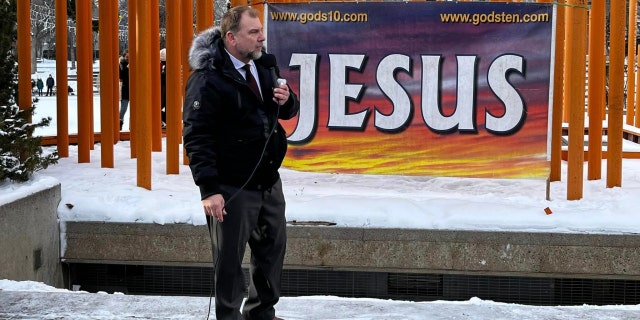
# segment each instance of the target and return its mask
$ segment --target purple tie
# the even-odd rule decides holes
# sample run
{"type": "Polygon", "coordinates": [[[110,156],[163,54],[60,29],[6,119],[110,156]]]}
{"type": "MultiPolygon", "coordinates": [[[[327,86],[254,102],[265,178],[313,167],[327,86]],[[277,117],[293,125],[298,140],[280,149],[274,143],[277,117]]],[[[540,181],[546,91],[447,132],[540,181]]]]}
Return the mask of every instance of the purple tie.
{"type": "Polygon", "coordinates": [[[253,76],[251,72],[250,66],[251,65],[247,64],[243,66],[243,68],[246,72],[246,79],[251,89],[258,98],[262,100],[262,99],[258,85],[255,78],[253,76]]]}

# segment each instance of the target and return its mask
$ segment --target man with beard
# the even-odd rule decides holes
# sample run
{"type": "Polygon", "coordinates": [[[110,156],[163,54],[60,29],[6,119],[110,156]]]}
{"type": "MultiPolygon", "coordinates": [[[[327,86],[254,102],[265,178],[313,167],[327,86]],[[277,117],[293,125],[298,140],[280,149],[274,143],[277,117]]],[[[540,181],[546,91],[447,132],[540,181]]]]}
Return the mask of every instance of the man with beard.
{"type": "Polygon", "coordinates": [[[208,29],[194,38],[189,54],[189,62],[193,72],[187,83],[183,115],[184,128],[183,137],[194,181],[199,187],[204,211],[216,252],[215,289],[215,311],[217,320],[269,320],[276,319],[274,306],[280,298],[281,276],[286,244],[285,200],[278,170],[285,156],[287,147],[286,134],[278,119],[292,119],[299,111],[299,100],[286,84],[278,85],[273,77],[279,72],[273,55],[263,52],[264,33],[257,11],[246,6],[231,8],[221,19],[221,26],[208,29]],[[247,299],[241,311],[245,286],[241,266],[247,242],[251,249],[250,279],[247,299]]]}

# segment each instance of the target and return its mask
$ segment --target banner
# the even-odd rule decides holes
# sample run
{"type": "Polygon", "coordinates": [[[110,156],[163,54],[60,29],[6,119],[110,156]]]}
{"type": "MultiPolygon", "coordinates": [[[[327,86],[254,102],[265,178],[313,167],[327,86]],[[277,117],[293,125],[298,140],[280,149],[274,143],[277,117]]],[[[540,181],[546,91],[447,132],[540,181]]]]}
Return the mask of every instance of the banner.
{"type": "Polygon", "coordinates": [[[525,3],[380,2],[341,3],[270,3],[264,17],[268,51],[276,55],[282,74],[300,98],[301,110],[295,119],[284,122],[290,145],[284,166],[299,171],[373,174],[545,179],[549,176],[548,133],[551,97],[554,11],[551,4],[525,3]]]}

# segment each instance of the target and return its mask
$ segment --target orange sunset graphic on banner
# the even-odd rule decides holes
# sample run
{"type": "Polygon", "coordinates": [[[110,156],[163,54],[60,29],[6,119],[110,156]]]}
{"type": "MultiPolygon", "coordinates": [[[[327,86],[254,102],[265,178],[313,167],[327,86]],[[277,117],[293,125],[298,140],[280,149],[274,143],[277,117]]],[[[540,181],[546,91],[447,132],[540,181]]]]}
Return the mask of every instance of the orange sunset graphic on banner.
{"type": "MultiPolygon", "coordinates": [[[[281,121],[290,138],[300,125],[300,119],[314,117],[314,131],[303,141],[291,141],[283,166],[294,170],[335,173],[441,176],[488,178],[524,178],[545,179],[549,173],[547,154],[549,116],[551,55],[551,24],[506,24],[481,26],[435,23],[428,18],[451,7],[444,3],[431,5],[408,3],[398,10],[396,5],[332,3],[327,5],[338,12],[366,12],[370,21],[385,21],[394,26],[380,26],[370,23],[339,25],[332,31],[340,34],[326,37],[328,24],[298,24],[269,20],[269,37],[270,45],[280,61],[297,61],[292,58],[301,52],[316,59],[313,81],[304,81],[309,66],[294,65],[287,70],[281,67],[281,74],[286,77],[301,101],[301,114],[292,120],[281,121]],[[512,130],[497,132],[487,129],[487,117],[502,118],[508,108],[503,95],[489,82],[489,70],[503,55],[522,60],[521,68],[506,68],[502,78],[523,104],[522,121],[512,130]],[[470,110],[459,107],[463,99],[473,99],[473,111],[463,117],[473,117],[474,130],[461,130],[455,125],[449,130],[436,130],[426,119],[423,108],[433,108],[433,104],[423,100],[428,86],[438,83],[437,102],[441,120],[470,110]],[[410,111],[406,124],[395,130],[381,130],[375,126],[376,118],[394,114],[396,108],[410,111]],[[331,118],[336,116],[336,108],[345,117],[366,112],[360,126],[338,127],[331,125],[331,118]],[[394,54],[409,62],[396,67],[386,79],[380,79],[381,61],[394,54]],[[361,64],[341,69],[331,65],[342,56],[354,61],[351,52],[364,52],[361,64]],[[337,90],[347,86],[359,89],[345,95],[343,108],[330,106],[337,90]],[[427,55],[440,57],[439,70],[428,69],[420,59],[427,55]],[[393,98],[381,88],[386,83],[393,83],[405,90],[393,98]],[[474,56],[475,65],[468,67],[455,62],[462,56],[474,56]],[[393,34],[401,34],[407,40],[385,41],[393,34]],[[525,34],[529,35],[529,44],[525,47],[521,41],[525,34]],[[403,19],[393,18],[396,11],[401,12],[403,19]],[[397,96],[408,97],[410,106],[397,96]],[[424,30],[431,30],[429,37],[423,36],[424,30]],[[275,30],[286,30],[287,37],[275,30]],[[468,85],[460,79],[472,79],[468,85]],[[430,37],[441,37],[447,41],[437,40],[430,37]],[[420,38],[424,43],[409,40],[420,38]],[[345,81],[338,86],[331,82],[345,81]],[[307,93],[313,87],[313,96],[307,93]],[[491,41],[492,36],[501,41],[491,41]]],[[[293,12],[330,10],[322,5],[283,4],[270,6],[270,10],[293,12]]],[[[476,3],[467,10],[503,10],[504,5],[476,3]]],[[[513,10],[527,9],[549,12],[549,6],[508,6],[513,10]]]]}
{"type": "MultiPolygon", "coordinates": [[[[318,131],[312,142],[299,146],[290,145],[285,163],[286,167],[297,170],[306,170],[313,167],[312,171],[371,174],[412,175],[518,178],[529,178],[544,177],[548,176],[548,165],[546,160],[547,118],[547,108],[529,108],[536,113],[528,112],[526,125],[521,129],[522,136],[527,136],[530,141],[524,141],[520,135],[498,137],[481,129],[478,133],[465,133],[435,134],[425,125],[418,111],[408,129],[400,134],[391,134],[377,131],[371,124],[371,118],[364,132],[346,131],[330,131],[326,126],[328,117],[326,108],[322,108],[319,114],[318,131]]],[[[296,119],[283,123],[287,132],[294,131],[296,119]]],[[[479,110],[479,119],[484,116],[479,110]]],[[[478,127],[483,127],[483,123],[478,123],[478,127]]]]}

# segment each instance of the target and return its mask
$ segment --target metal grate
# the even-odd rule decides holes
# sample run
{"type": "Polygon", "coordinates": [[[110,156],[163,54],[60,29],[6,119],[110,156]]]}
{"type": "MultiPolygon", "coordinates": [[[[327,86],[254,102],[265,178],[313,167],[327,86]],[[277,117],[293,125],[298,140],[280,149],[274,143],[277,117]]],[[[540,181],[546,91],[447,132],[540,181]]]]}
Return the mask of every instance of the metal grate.
{"type": "MultiPolygon", "coordinates": [[[[282,286],[282,295],[287,296],[330,295],[346,297],[362,297],[419,301],[446,300],[467,300],[473,297],[502,302],[535,305],[582,305],[640,304],[640,281],[608,279],[577,279],[465,275],[401,273],[291,269],[283,271],[282,286]]],[[[128,294],[210,296],[213,279],[212,268],[198,267],[117,265],[103,264],[69,264],[69,288],[79,284],[81,290],[92,292],[120,292],[128,294]]],[[[245,283],[249,280],[245,269],[245,283]]]]}
{"type": "Polygon", "coordinates": [[[580,304],[601,305],[624,304],[636,304],[640,303],[640,290],[639,281],[620,280],[566,279],[561,279],[556,282],[555,290],[556,294],[559,298],[558,304],[580,304]]]}
{"type": "Polygon", "coordinates": [[[387,290],[390,298],[399,299],[422,300],[430,300],[443,298],[443,287],[444,283],[442,275],[432,274],[415,274],[389,273],[388,276],[387,290]]]}
{"type": "Polygon", "coordinates": [[[127,265],[92,264],[71,264],[70,269],[71,286],[80,285],[80,290],[91,292],[104,291],[109,293],[120,292],[127,294],[166,295],[193,295],[197,296],[210,295],[213,282],[211,268],[175,267],[127,265]]]}
{"type": "Polygon", "coordinates": [[[484,276],[467,275],[443,275],[444,291],[443,299],[450,300],[466,300],[472,297],[478,297],[487,300],[499,301],[511,303],[538,305],[556,305],[556,298],[554,295],[554,284],[558,279],[546,278],[519,277],[484,276]]]}
{"type": "Polygon", "coordinates": [[[321,295],[333,295],[347,297],[378,297],[386,295],[386,273],[360,272],[317,270],[284,270],[282,281],[282,289],[283,295],[294,296],[321,295]]]}

